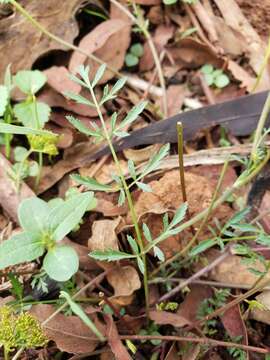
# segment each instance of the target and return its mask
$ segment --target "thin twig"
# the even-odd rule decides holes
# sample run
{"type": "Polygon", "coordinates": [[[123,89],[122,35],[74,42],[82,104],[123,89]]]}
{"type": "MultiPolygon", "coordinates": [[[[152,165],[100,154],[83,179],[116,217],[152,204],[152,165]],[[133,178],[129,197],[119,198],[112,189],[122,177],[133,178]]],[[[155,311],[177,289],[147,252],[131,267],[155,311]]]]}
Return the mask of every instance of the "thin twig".
{"type": "Polygon", "coordinates": [[[178,293],[184,288],[194,281],[195,280],[204,275],[210,271],[225,260],[230,254],[229,247],[222,253],[222,254],[211,263],[206,266],[181,283],[170,291],[161,297],[158,301],[158,302],[162,302],[167,300],[173,296],[178,293]]]}
{"type": "Polygon", "coordinates": [[[174,336],[142,335],[121,335],[118,337],[122,340],[135,340],[142,341],[149,340],[172,341],[177,341],[193,343],[207,344],[213,346],[219,346],[229,348],[236,348],[241,349],[247,351],[255,352],[263,354],[268,354],[270,350],[242,344],[241,344],[230,342],[221,341],[207,338],[205,337],[201,338],[189,337],[174,336]]]}

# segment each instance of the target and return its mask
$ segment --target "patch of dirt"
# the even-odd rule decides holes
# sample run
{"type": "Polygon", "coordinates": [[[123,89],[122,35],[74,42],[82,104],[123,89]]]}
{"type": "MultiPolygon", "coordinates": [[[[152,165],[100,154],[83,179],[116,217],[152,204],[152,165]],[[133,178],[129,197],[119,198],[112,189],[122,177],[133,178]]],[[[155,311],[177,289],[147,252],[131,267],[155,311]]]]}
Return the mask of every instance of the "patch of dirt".
{"type": "Polygon", "coordinates": [[[257,30],[258,34],[265,38],[269,37],[270,31],[270,0],[237,0],[238,5],[240,6],[244,14],[247,18],[253,27],[257,30]]]}

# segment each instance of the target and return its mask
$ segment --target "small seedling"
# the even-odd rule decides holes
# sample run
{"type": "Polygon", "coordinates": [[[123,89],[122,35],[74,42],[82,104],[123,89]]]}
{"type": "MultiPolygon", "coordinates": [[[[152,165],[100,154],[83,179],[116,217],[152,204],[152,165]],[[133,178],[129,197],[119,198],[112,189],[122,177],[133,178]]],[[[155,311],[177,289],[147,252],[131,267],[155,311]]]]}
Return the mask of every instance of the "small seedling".
{"type": "Polygon", "coordinates": [[[18,211],[18,216],[23,232],[14,235],[8,240],[3,242],[0,246],[0,270],[10,266],[34,260],[46,253],[43,262],[43,269],[51,278],[60,281],[67,281],[77,272],[79,264],[78,256],[76,252],[72,247],[63,245],[60,243],[68,233],[74,229],[81,220],[85,212],[95,207],[96,203],[93,192],[85,192],[87,193],[78,194],[60,203],[48,203],[38,198],[30,198],[21,202],[18,211]]]}
{"type": "Polygon", "coordinates": [[[131,67],[132,67],[138,64],[139,63],[139,59],[143,54],[144,50],[142,45],[140,43],[136,43],[131,46],[127,54],[126,55],[125,60],[126,66],[131,67]]]}
{"type": "Polygon", "coordinates": [[[206,64],[201,68],[201,72],[203,73],[206,83],[210,86],[214,86],[221,89],[222,88],[226,87],[230,82],[230,81],[229,77],[225,74],[224,74],[223,70],[219,69],[215,69],[212,65],[208,64],[206,64]]]}

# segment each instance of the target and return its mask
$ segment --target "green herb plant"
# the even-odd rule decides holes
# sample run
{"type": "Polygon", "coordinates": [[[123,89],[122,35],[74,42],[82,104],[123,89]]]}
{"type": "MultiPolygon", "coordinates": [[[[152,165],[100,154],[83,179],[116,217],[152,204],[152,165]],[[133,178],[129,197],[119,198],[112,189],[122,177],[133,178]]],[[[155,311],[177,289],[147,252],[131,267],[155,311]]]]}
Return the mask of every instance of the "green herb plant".
{"type": "Polygon", "coordinates": [[[205,64],[201,69],[201,71],[204,76],[206,82],[209,86],[213,86],[220,89],[226,87],[230,82],[230,81],[229,77],[225,74],[224,74],[223,70],[219,69],[215,69],[212,65],[208,64],[205,64]]]}
{"type": "Polygon", "coordinates": [[[140,175],[137,175],[135,165],[133,161],[129,159],[128,168],[132,181],[128,184],[121,168],[113,145],[113,141],[129,135],[126,129],[135,121],[145,108],[147,104],[143,101],[133,107],[123,120],[119,123],[117,113],[112,113],[108,127],[101,112],[101,106],[116,97],[118,91],[125,85],[125,79],[119,79],[111,89],[107,84],[103,90],[103,96],[98,101],[95,91],[95,86],[102,77],[106,67],[102,65],[97,71],[92,81],[89,80],[89,68],[81,66],[78,71],[78,76],[71,74],[71,78],[89,91],[92,99],[88,99],[79,95],[67,93],[66,95],[79,103],[83,103],[96,108],[102,125],[101,128],[92,123],[92,129],[87,128],[78,120],[71,116],[66,117],[78,130],[87,135],[94,137],[96,141],[106,141],[110,148],[118,173],[113,175],[114,184],[110,185],[99,184],[95,179],[78,175],[73,175],[72,178],[79,184],[86,186],[89,190],[98,191],[119,191],[119,197],[118,204],[121,205],[127,200],[136,234],[135,238],[129,234],[126,238],[131,250],[131,253],[109,249],[102,251],[94,251],[90,253],[91,257],[97,260],[106,261],[115,261],[123,259],[136,259],[139,268],[144,277],[144,283],[146,302],[146,307],[148,307],[148,292],[146,254],[152,250],[154,254],[160,261],[164,261],[164,255],[158,246],[159,243],[170,236],[178,233],[178,226],[185,216],[187,205],[183,204],[175,214],[170,223],[168,215],[165,215],[163,220],[164,226],[164,230],[157,238],[153,239],[150,231],[146,223],[140,228],[134,206],[130,189],[136,186],[143,191],[151,191],[150,186],[143,182],[143,178],[157,168],[163,158],[168,155],[169,147],[168,145],[163,146],[156,155],[150,159],[140,175]],[[148,243],[145,247],[142,238],[142,232],[148,243]]]}
{"type": "Polygon", "coordinates": [[[25,313],[23,312],[17,315],[11,307],[7,306],[2,306],[0,309],[0,347],[2,346],[4,350],[4,360],[10,360],[10,353],[19,348],[26,348],[28,349],[45,346],[48,340],[42,329],[40,324],[36,318],[29,313],[25,313]]]}
{"type": "Polygon", "coordinates": [[[18,211],[19,222],[23,232],[14,235],[0,245],[0,270],[10,266],[37,259],[46,253],[43,262],[42,268],[48,276],[55,280],[63,282],[68,280],[77,272],[79,264],[78,256],[76,252],[72,247],[60,244],[61,242],[68,233],[74,229],[81,220],[85,212],[91,210],[96,206],[96,202],[93,192],[86,192],[75,195],[64,201],[56,202],[46,202],[36,197],[23,200],[20,205],[18,211]]]}
{"type": "Polygon", "coordinates": [[[131,67],[136,66],[139,62],[140,56],[141,58],[144,52],[143,46],[139,43],[134,43],[130,48],[125,57],[125,63],[127,67],[131,67]]]}
{"type": "Polygon", "coordinates": [[[5,76],[4,85],[0,85],[0,114],[3,118],[0,124],[0,132],[4,134],[6,153],[8,158],[10,155],[10,144],[13,134],[18,133],[14,127],[16,123],[21,123],[25,129],[29,130],[26,134],[29,145],[29,150],[19,145],[14,151],[15,162],[9,175],[14,181],[18,190],[22,180],[30,176],[36,177],[36,186],[38,185],[43,161],[43,154],[54,155],[58,153],[56,145],[59,137],[49,132],[37,132],[34,130],[43,130],[45,124],[49,119],[51,109],[47,104],[37,101],[36,97],[36,93],[43,87],[46,82],[46,76],[41,72],[37,70],[32,71],[28,70],[19,71],[16,75],[12,77],[10,71],[10,67],[8,67],[5,76]],[[11,91],[15,86],[24,94],[25,99],[12,107],[10,102],[11,96],[11,91]],[[38,153],[38,162],[29,159],[32,153],[38,153]]]}

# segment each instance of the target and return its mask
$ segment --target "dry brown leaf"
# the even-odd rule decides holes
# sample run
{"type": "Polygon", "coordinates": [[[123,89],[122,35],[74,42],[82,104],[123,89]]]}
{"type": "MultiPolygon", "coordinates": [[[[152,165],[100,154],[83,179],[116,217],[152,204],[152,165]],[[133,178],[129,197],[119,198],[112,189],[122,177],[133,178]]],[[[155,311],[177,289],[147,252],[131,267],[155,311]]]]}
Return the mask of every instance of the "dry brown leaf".
{"type": "MultiPolygon", "coordinates": [[[[153,36],[153,41],[159,53],[160,52],[161,52],[167,44],[169,40],[173,37],[174,31],[174,27],[170,25],[171,26],[167,26],[162,24],[157,27],[153,36]]],[[[155,64],[153,57],[152,52],[149,46],[148,42],[145,42],[143,55],[140,59],[139,67],[140,71],[145,71],[149,70],[153,68],[155,64]]]]}
{"type": "MultiPolygon", "coordinates": [[[[122,66],[124,62],[124,58],[130,42],[130,31],[131,27],[130,24],[120,19],[113,19],[111,20],[107,20],[103,22],[96,27],[79,42],[79,47],[90,54],[95,54],[100,59],[116,69],[119,70],[122,66]]],[[[88,58],[84,55],[75,51],[72,55],[70,60],[69,67],[70,72],[75,73],[79,65],[84,64],[88,58]]],[[[113,73],[107,70],[99,83],[105,83],[115,75],[113,73]]],[[[90,65],[92,77],[100,65],[95,62],[88,60],[88,64],[90,65]]]]}
{"type": "Polygon", "coordinates": [[[263,308],[265,309],[252,308],[249,315],[250,318],[264,323],[270,325],[270,290],[266,290],[256,296],[256,300],[265,307],[263,308]]]}
{"type": "Polygon", "coordinates": [[[230,60],[229,60],[227,65],[227,69],[231,72],[235,79],[239,81],[240,82],[240,86],[246,88],[248,92],[252,92],[256,80],[255,77],[251,76],[250,74],[234,61],[230,60]]]}
{"type": "Polygon", "coordinates": [[[204,300],[211,297],[212,295],[212,291],[210,287],[209,286],[201,285],[192,285],[190,286],[191,290],[186,296],[184,300],[180,305],[177,311],[177,314],[187,319],[188,321],[193,322],[197,320],[198,320],[197,315],[198,309],[202,302],[204,300]]]}
{"type": "Polygon", "coordinates": [[[161,145],[159,144],[155,144],[143,148],[141,149],[129,149],[123,150],[123,152],[127,160],[131,160],[136,164],[140,164],[141,162],[148,161],[150,158],[152,156],[158,152],[161,147],[161,145]]]}
{"type": "MultiPolygon", "coordinates": [[[[242,257],[234,255],[229,255],[226,259],[212,270],[209,274],[209,278],[216,281],[222,282],[229,283],[241,286],[241,285],[252,286],[258,279],[257,275],[248,270],[250,266],[243,263],[242,257]]],[[[252,265],[252,269],[253,268],[261,272],[265,271],[262,263],[256,260],[252,265]]],[[[216,250],[212,250],[207,253],[207,260],[212,261],[218,254],[216,250]]],[[[266,278],[270,278],[270,273],[266,273],[266,278]]]]}
{"type": "Polygon", "coordinates": [[[109,249],[118,250],[118,242],[116,234],[116,229],[120,222],[121,218],[119,216],[116,220],[111,220],[107,219],[94,221],[92,228],[92,235],[88,242],[88,246],[91,251],[98,250],[103,251],[109,249]]]}
{"type": "Polygon", "coordinates": [[[131,356],[129,354],[126,348],[122,343],[119,337],[118,331],[116,326],[113,320],[111,315],[104,315],[107,327],[106,328],[106,336],[108,339],[108,343],[116,359],[117,360],[132,360],[131,356]]]}
{"type": "Polygon", "coordinates": [[[161,325],[166,325],[168,324],[177,327],[183,327],[191,323],[186,318],[182,316],[177,313],[167,312],[169,311],[165,311],[151,310],[149,314],[150,319],[154,321],[156,324],[161,325]]]}
{"type": "Polygon", "coordinates": [[[56,126],[50,122],[51,123],[46,124],[46,126],[45,128],[59,135],[59,138],[57,143],[57,147],[61,149],[70,148],[68,147],[72,146],[74,138],[73,136],[73,132],[70,128],[64,127],[66,128],[56,126]]]}
{"type": "MultiPolygon", "coordinates": [[[[36,28],[16,10],[13,15],[6,18],[1,19],[0,24],[1,42],[0,49],[2,54],[8,54],[8,56],[2,56],[0,64],[0,78],[1,82],[6,68],[8,64],[12,63],[12,72],[16,72],[23,69],[30,69],[35,61],[41,56],[46,54],[52,50],[66,50],[66,46],[58,43],[54,40],[42,35],[36,28]]],[[[77,10],[84,1],[80,0],[72,0],[67,2],[50,0],[43,2],[36,0],[24,0],[21,5],[31,14],[37,19],[41,26],[55,35],[68,42],[73,43],[74,38],[78,35],[78,26],[74,16],[77,10]]]]}
{"type": "MultiPolygon", "coordinates": [[[[247,330],[245,324],[241,315],[241,312],[239,304],[238,304],[223,312],[225,313],[221,316],[221,320],[224,327],[231,338],[241,337],[241,342],[247,345],[248,343],[247,330]]],[[[226,301],[229,302],[233,300],[233,298],[231,297],[226,301]]]]}
{"type": "Polygon", "coordinates": [[[61,93],[62,94],[68,91],[72,92],[73,93],[79,94],[81,90],[81,86],[73,81],[69,78],[69,72],[66,67],[62,66],[52,66],[52,67],[43,71],[47,78],[47,84],[51,87],[57,92],[61,93]]]}
{"type": "MultiPolygon", "coordinates": [[[[44,327],[45,332],[50,340],[54,341],[59,349],[66,352],[71,353],[76,353],[80,354],[94,351],[99,342],[89,328],[89,327],[84,324],[81,319],[76,316],[67,316],[63,314],[57,314],[54,318],[47,323],[44,327]]],[[[56,309],[50,305],[40,304],[38,305],[34,305],[31,309],[31,313],[37,317],[40,322],[42,322],[48,318],[56,309]]]]}
{"type": "MultiPolygon", "coordinates": [[[[143,221],[147,224],[151,231],[153,238],[157,237],[163,230],[162,216],[157,216],[169,211],[173,212],[181,205],[182,201],[180,181],[178,169],[167,172],[160,180],[153,181],[148,184],[152,187],[152,192],[144,192],[140,193],[135,204],[135,209],[139,218],[143,217],[143,221]]],[[[195,215],[210,205],[216,182],[211,182],[205,177],[185,171],[186,188],[188,199],[189,209],[191,216],[195,215]]],[[[160,243],[160,248],[164,253],[166,258],[169,258],[182,248],[189,239],[189,234],[185,232],[168,238],[160,243]]],[[[231,211],[227,205],[222,205],[214,214],[222,223],[228,216],[231,211]]],[[[132,224],[130,213],[126,219],[126,224],[132,224]]],[[[206,228],[206,232],[202,232],[201,237],[205,236],[208,230],[206,228]]]]}
{"type": "MultiPolygon", "coordinates": [[[[180,113],[182,107],[185,99],[187,97],[191,94],[190,93],[186,85],[170,85],[167,90],[168,108],[168,115],[169,117],[177,114],[180,113]]],[[[158,99],[159,106],[162,106],[162,102],[161,99],[158,99]]]]}
{"type": "MultiPolygon", "coordinates": [[[[58,107],[71,111],[82,116],[97,117],[97,110],[87,105],[81,104],[79,104],[74,101],[66,99],[66,98],[59,93],[55,91],[51,88],[45,88],[39,96],[38,94],[38,100],[44,102],[50,106],[51,107],[58,107]]],[[[104,112],[104,109],[101,111],[104,112]]]]}
{"type": "MultiPolygon", "coordinates": [[[[225,21],[230,27],[239,32],[245,37],[246,41],[246,45],[245,50],[250,60],[250,64],[254,71],[258,75],[265,56],[265,45],[256,31],[251,25],[246,18],[238,5],[235,0],[214,0],[222,15],[225,21]]],[[[261,80],[259,90],[265,90],[269,89],[270,85],[270,75],[266,72],[261,80]]]]}
{"type": "Polygon", "coordinates": [[[179,41],[176,46],[169,49],[168,50],[172,56],[177,65],[187,68],[196,68],[205,64],[211,64],[218,68],[222,68],[225,62],[222,58],[218,57],[216,53],[209,47],[201,42],[191,38],[186,38],[179,41]]]}
{"type": "Polygon", "coordinates": [[[228,25],[226,23],[222,18],[215,16],[213,18],[218,35],[219,40],[219,44],[224,50],[226,54],[234,56],[239,56],[244,53],[245,46],[242,44],[246,42],[246,40],[244,37],[239,31],[235,30],[228,25]]]}
{"type": "Polygon", "coordinates": [[[140,289],[141,285],[140,279],[137,271],[134,267],[130,266],[121,266],[123,267],[117,265],[108,273],[107,278],[109,284],[113,287],[114,291],[114,295],[109,299],[112,301],[117,303],[117,304],[121,303],[121,304],[125,303],[127,305],[131,303],[132,299],[131,295],[133,295],[136,290],[140,289]]]}

